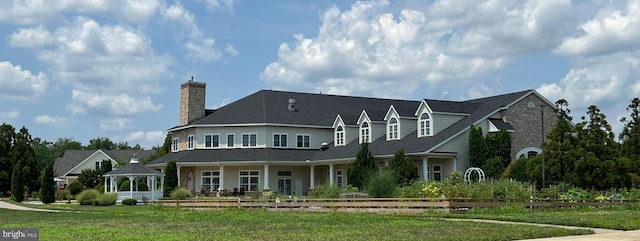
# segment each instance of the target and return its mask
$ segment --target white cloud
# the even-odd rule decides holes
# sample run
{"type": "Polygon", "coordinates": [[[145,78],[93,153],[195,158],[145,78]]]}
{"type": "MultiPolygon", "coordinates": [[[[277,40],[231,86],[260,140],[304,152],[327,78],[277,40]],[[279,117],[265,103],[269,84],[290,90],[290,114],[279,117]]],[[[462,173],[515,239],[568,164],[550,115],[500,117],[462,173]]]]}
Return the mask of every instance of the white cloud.
{"type": "MultiPolygon", "coordinates": [[[[216,46],[215,39],[210,37],[205,37],[202,31],[199,27],[195,15],[185,8],[179,1],[159,11],[160,15],[165,19],[178,23],[187,30],[186,33],[182,33],[187,37],[184,40],[183,47],[187,58],[193,61],[198,61],[209,62],[221,59],[223,55],[223,50],[216,46]]],[[[229,52],[229,50],[225,49],[231,56],[235,56],[233,52],[229,52]]]]}
{"type": "Polygon", "coordinates": [[[39,98],[44,95],[49,91],[49,84],[50,80],[48,76],[41,72],[35,74],[28,70],[23,70],[20,65],[14,65],[11,63],[3,60],[0,64],[0,97],[7,99],[30,101],[39,98]]]}
{"type": "Polygon", "coordinates": [[[61,128],[69,126],[69,122],[71,121],[67,118],[57,116],[43,115],[39,115],[34,118],[34,122],[38,124],[48,125],[46,126],[61,128]]]}
{"type": "Polygon", "coordinates": [[[234,11],[234,7],[238,2],[238,0],[196,0],[199,2],[204,2],[208,10],[212,12],[224,12],[233,13],[234,11]]]}
{"type": "Polygon", "coordinates": [[[119,130],[129,129],[133,127],[133,123],[130,119],[122,118],[115,118],[117,119],[101,120],[100,121],[99,125],[101,130],[114,131],[121,131],[119,130]]]}
{"type": "Polygon", "coordinates": [[[100,115],[107,115],[128,116],[140,114],[146,112],[156,112],[161,110],[163,106],[162,104],[154,104],[150,97],[133,97],[127,94],[106,94],[98,92],[85,92],[77,90],[72,90],[72,100],[66,107],[74,114],[86,114],[88,113],[100,115]]]}
{"type": "Polygon", "coordinates": [[[623,51],[640,47],[638,40],[640,37],[640,11],[640,0],[631,0],[621,9],[617,9],[611,6],[600,11],[595,18],[580,25],[575,37],[567,37],[557,49],[558,53],[569,55],[584,55],[605,54],[619,51],[623,51]]]}
{"type": "Polygon", "coordinates": [[[38,25],[37,27],[29,28],[22,28],[17,31],[12,33],[10,37],[9,44],[12,48],[13,47],[40,48],[52,42],[53,40],[50,32],[42,25],[38,25]]]}
{"type": "Polygon", "coordinates": [[[125,136],[120,136],[113,139],[120,139],[126,141],[131,145],[140,144],[143,148],[148,149],[152,148],[154,146],[159,146],[163,144],[166,134],[165,132],[161,131],[137,131],[129,133],[125,136]]]}
{"type": "Polygon", "coordinates": [[[14,110],[6,112],[0,112],[0,122],[4,122],[7,120],[12,120],[17,118],[21,115],[20,114],[18,111],[14,110]]]}
{"type": "Polygon", "coordinates": [[[225,52],[231,56],[235,56],[234,57],[238,55],[240,53],[232,46],[234,45],[228,44],[227,44],[224,49],[225,52]]]}
{"type": "Polygon", "coordinates": [[[56,1],[40,0],[18,1],[13,0],[6,4],[0,9],[0,22],[6,22],[20,24],[29,24],[33,25],[42,24],[49,24],[53,22],[64,22],[66,13],[79,14],[95,14],[123,20],[135,23],[143,23],[148,21],[157,11],[162,0],[147,0],[143,1],[131,0],[64,0],[56,1]]]}
{"type": "Polygon", "coordinates": [[[387,12],[391,9],[401,8],[401,2],[375,1],[357,1],[349,9],[342,11],[335,6],[330,7],[320,14],[321,25],[316,36],[312,38],[297,34],[293,43],[282,43],[279,48],[277,61],[267,64],[260,77],[276,88],[289,89],[338,94],[369,95],[400,98],[408,96],[423,83],[431,84],[446,81],[460,82],[467,85],[482,81],[487,74],[504,67],[511,58],[520,54],[553,48],[561,42],[563,34],[569,30],[567,26],[570,9],[570,1],[512,1],[504,0],[487,2],[479,1],[439,1],[410,8],[406,7],[397,13],[387,12]]]}

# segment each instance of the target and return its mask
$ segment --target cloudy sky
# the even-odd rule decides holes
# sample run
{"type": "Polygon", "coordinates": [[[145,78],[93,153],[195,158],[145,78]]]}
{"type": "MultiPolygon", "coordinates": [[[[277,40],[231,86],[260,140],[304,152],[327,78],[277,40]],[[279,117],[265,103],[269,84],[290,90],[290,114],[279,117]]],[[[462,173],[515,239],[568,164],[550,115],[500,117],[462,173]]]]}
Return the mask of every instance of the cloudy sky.
{"type": "Polygon", "coordinates": [[[640,93],[640,0],[618,1],[594,0],[575,1],[561,0],[516,1],[510,0],[473,1],[463,0],[352,1],[306,0],[275,1],[223,0],[3,0],[0,12],[0,99],[0,120],[17,128],[26,126],[33,136],[53,141],[64,136],[86,144],[92,138],[103,137],[149,147],[162,144],[167,129],[178,124],[179,85],[192,76],[198,81],[207,83],[207,108],[217,108],[261,89],[267,89],[409,99],[432,98],[450,100],[462,100],[530,89],[535,89],[553,102],[561,98],[567,99],[576,122],[585,114],[588,105],[598,105],[618,134],[621,127],[619,118],[626,115],[625,107],[640,93]]]}

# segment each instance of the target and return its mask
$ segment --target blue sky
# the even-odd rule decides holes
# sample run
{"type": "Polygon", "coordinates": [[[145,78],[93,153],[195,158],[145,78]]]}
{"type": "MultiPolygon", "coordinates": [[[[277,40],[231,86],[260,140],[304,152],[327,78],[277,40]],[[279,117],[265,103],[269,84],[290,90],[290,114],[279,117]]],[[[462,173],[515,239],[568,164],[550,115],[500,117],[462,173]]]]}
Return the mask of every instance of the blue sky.
{"type": "Polygon", "coordinates": [[[19,128],[25,125],[33,136],[52,141],[65,136],[87,145],[88,139],[107,137],[116,142],[126,141],[131,145],[139,144],[146,148],[162,144],[167,129],[178,124],[179,85],[192,76],[198,81],[207,83],[207,108],[217,108],[262,89],[267,89],[420,100],[424,98],[463,100],[534,88],[553,102],[561,98],[568,100],[575,121],[579,121],[589,105],[598,105],[618,134],[621,127],[619,118],[627,115],[625,107],[640,94],[640,0],[618,1],[591,0],[579,1],[520,1],[504,0],[482,1],[453,0],[419,1],[342,1],[310,0],[301,1],[185,0],[91,0],[29,1],[5,0],[0,11],[0,33],[3,43],[0,47],[0,121],[19,128]]]}

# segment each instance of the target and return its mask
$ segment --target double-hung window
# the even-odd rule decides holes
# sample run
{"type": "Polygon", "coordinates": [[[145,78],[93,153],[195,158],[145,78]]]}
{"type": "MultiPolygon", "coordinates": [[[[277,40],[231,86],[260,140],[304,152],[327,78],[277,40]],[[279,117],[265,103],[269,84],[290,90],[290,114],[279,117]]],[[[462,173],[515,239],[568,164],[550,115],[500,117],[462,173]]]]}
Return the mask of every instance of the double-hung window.
{"type": "Polygon", "coordinates": [[[245,147],[253,147],[257,146],[257,134],[242,134],[242,146],[245,147]]]}
{"type": "Polygon", "coordinates": [[[227,134],[227,147],[235,147],[235,135],[233,134],[227,134]]]}
{"type": "Polygon", "coordinates": [[[387,139],[391,140],[398,139],[398,132],[399,126],[398,122],[396,118],[392,118],[389,122],[388,127],[388,137],[387,139]]]}
{"type": "Polygon", "coordinates": [[[310,146],[310,135],[297,135],[297,147],[300,148],[309,148],[310,146]]]}
{"type": "Polygon", "coordinates": [[[336,128],[335,135],[335,141],[336,145],[345,145],[345,139],[344,135],[345,135],[343,126],[339,126],[336,128]]]}
{"type": "Polygon", "coordinates": [[[287,147],[287,135],[285,134],[273,134],[273,146],[276,147],[287,147]]]}
{"type": "Polygon", "coordinates": [[[239,181],[241,190],[248,191],[257,191],[258,189],[259,181],[260,177],[259,173],[261,172],[254,170],[250,171],[241,171],[239,172],[239,176],[240,180],[239,181]]]}
{"type": "Polygon", "coordinates": [[[370,128],[368,122],[365,122],[361,124],[360,131],[361,132],[360,139],[360,143],[369,143],[370,141],[370,128]]]}
{"type": "Polygon", "coordinates": [[[205,140],[205,148],[215,148],[219,147],[220,143],[220,139],[218,134],[205,134],[204,138],[205,140]]]}
{"type": "Polygon", "coordinates": [[[187,145],[188,150],[190,150],[194,149],[195,145],[194,135],[189,135],[188,134],[187,139],[188,147],[187,145]]]}
{"type": "Polygon", "coordinates": [[[172,141],[172,150],[173,152],[177,152],[179,149],[179,138],[173,138],[172,141]]]}
{"type": "Polygon", "coordinates": [[[424,113],[422,114],[421,114],[419,122],[420,124],[420,136],[430,136],[431,134],[431,119],[428,113],[424,113]]]}

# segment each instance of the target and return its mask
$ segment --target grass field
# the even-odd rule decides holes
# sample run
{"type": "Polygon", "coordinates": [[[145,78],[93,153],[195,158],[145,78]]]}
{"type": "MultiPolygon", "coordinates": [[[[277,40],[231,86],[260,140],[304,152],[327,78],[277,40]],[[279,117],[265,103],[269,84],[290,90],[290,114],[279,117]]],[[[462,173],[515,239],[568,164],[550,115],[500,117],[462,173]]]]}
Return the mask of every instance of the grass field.
{"type": "Polygon", "coordinates": [[[93,241],[106,240],[510,240],[593,233],[589,230],[571,230],[556,228],[469,222],[443,221],[437,214],[405,215],[350,213],[273,212],[262,209],[232,209],[213,211],[197,211],[175,208],[166,208],[146,206],[117,206],[103,207],[68,205],[50,205],[56,208],[75,212],[61,212],[57,213],[7,210],[0,208],[0,228],[39,228],[41,240],[89,240],[93,241]]]}

